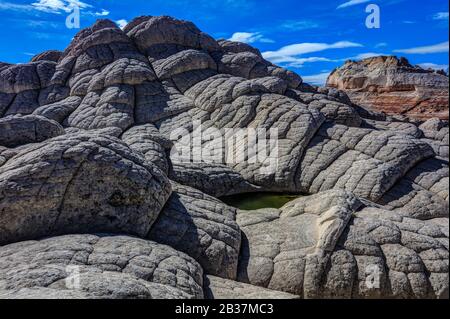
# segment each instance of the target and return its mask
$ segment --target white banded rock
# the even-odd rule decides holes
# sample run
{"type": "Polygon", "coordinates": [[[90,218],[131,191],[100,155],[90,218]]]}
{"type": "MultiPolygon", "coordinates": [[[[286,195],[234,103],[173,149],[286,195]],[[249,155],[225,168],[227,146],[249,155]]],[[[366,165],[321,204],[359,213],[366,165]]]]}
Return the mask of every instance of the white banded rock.
{"type": "Polygon", "coordinates": [[[376,206],[365,206],[350,193],[339,191],[328,191],[308,197],[300,198],[289,203],[280,209],[276,209],[245,212],[239,211],[237,220],[243,232],[243,240],[237,280],[251,284],[295,294],[305,298],[448,298],[448,218],[425,221],[404,217],[399,213],[386,210],[376,206]]]}
{"type": "Polygon", "coordinates": [[[129,298],[146,299],[203,299],[203,287],[202,268],[194,259],[167,246],[136,238],[124,236],[96,235],[67,235],[35,241],[27,241],[0,247],[0,298],[42,298],[123,299],[129,298]]]}
{"type": "Polygon", "coordinates": [[[13,147],[25,144],[41,142],[50,138],[65,134],[63,127],[59,123],[42,116],[34,115],[28,115],[24,116],[18,115],[14,115],[0,118],[0,145],[8,147],[13,147]]]}
{"type": "Polygon", "coordinates": [[[216,198],[207,195],[196,189],[178,184],[172,183],[173,192],[150,231],[148,238],[157,242],[169,245],[180,251],[184,252],[192,257],[202,265],[205,273],[230,279],[236,279],[238,260],[241,241],[241,232],[235,220],[236,209],[226,205],[216,198]]]}
{"type": "MultiPolygon", "coordinates": [[[[109,232],[150,237],[194,257],[209,275],[235,279],[238,262],[240,270],[238,275],[253,285],[224,283],[227,292],[242,291],[253,295],[254,285],[290,292],[303,297],[371,297],[377,293],[364,291],[361,270],[366,263],[384,266],[383,288],[377,295],[391,297],[444,296],[448,286],[442,261],[445,251],[435,245],[421,260],[436,261],[435,270],[424,270],[411,243],[416,235],[402,234],[408,241],[398,243],[398,232],[387,232],[392,238],[362,254],[342,245],[356,230],[366,240],[372,224],[366,216],[352,217],[361,201],[375,212],[373,218],[385,224],[381,211],[425,225],[435,224],[447,231],[446,236],[426,234],[426,246],[432,237],[442,243],[448,237],[448,124],[433,119],[418,127],[418,123],[405,123],[402,116],[390,116],[354,105],[344,92],[331,88],[316,88],[304,83],[299,75],[266,61],[258,50],[246,44],[223,40],[217,41],[197,28],[193,23],[168,17],[143,16],[132,20],[122,31],[113,21],[101,20],[79,32],[63,53],[47,52],[34,58],[33,62],[19,65],[0,63],[0,122],[9,121],[9,115],[30,115],[30,128],[41,125],[43,118],[55,128],[40,135],[25,127],[23,134],[30,138],[19,143],[0,144],[0,244],[70,233],[109,232]],[[286,209],[237,214],[243,231],[243,247],[251,247],[238,255],[241,234],[235,220],[235,209],[225,205],[213,197],[257,191],[269,191],[317,194],[314,200],[300,199],[286,209]],[[252,155],[249,144],[258,130],[264,130],[277,143],[268,145],[274,152],[261,159],[252,155]],[[202,128],[200,160],[191,156],[195,146],[191,137],[202,128]],[[406,260],[407,269],[396,267],[396,255],[406,260]],[[213,160],[207,155],[218,151],[219,157],[213,160]],[[170,178],[176,190],[171,197],[170,178]],[[325,201],[318,209],[313,201],[325,201]],[[218,140],[210,139],[217,133],[222,137],[218,140]],[[231,151],[225,141],[236,146],[231,151]],[[245,274],[246,262],[252,265],[245,274]]],[[[21,296],[33,297],[41,293],[51,298],[57,294],[47,287],[21,287],[21,296]]],[[[19,136],[8,127],[0,135],[12,141],[19,136]]],[[[85,293],[63,291],[60,296],[89,297],[85,293]]],[[[20,296],[8,290],[2,296],[20,296]]],[[[102,278],[117,280],[116,273],[102,278]]]]}
{"type": "Polygon", "coordinates": [[[136,235],[145,236],[158,215],[170,194],[171,190],[167,177],[156,167],[145,165],[143,158],[130,150],[127,146],[116,139],[105,135],[91,135],[84,133],[64,135],[26,149],[12,158],[0,168],[0,243],[4,244],[26,239],[33,239],[58,234],[96,232],[123,232],[136,235]]]}
{"type": "Polygon", "coordinates": [[[423,132],[424,138],[433,148],[438,156],[448,160],[449,156],[449,129],[448,122],[449,121],[445,122],[437,118],[433,118],[428,120],[419,126],[419,129],[423,132]]]}
{"type": "MultiPolygon", "coordinates": [[[[353,283],[352,298],[371,298],[375,297],[390,298],[448,298],[449,291],[448,238],[448,226],[432,220],[422,221],[406,217],[383,209],[368,207],[356,213],[356,216],[338,244],[338,248],[347,254],[353,255],[352,270],[353,283]],[[369,274],[376,275],[377,285],[373,286],[366,284],[373,279],[369,274]]],[[[328,294],[333,294],[342,281],[330,278],[330,288],[328,294]]],[[[341,266],[336,262],[334,277],[339,276],[341,266]]]]}
{"type": "Polygon", "coordinates": [[[367,129],[347,127],[340,125],[327,124],[323,126],[312,140],[302,159],[297,179],[300,191],[307,193],[315,193],[334,188],[343,189],[354,192],[358,196],[376,202],[398,181],[404,177],[406,173],[421,161],[434,156],[434,151],[428,144],[412,137],[412,136],[399,134],[391,131],[380,131],[367,129]]]}
{"type": "Polygon", "coordinates": [[[272,290],[239,282],[209,275],[204,277],[204,287],[205,299],[298,299],[299,297],[295,295],[279,291],[272,290]]]}
{"type": "Polygon", "coordinates": [[[387,192],[380,198],[379,203],[392,210],[399,210],[401,214],[407,214],[407,216],[419,219],[427,219],[445,217],[449,217],[449,193],[448,189],[449,181],[449,173],[448,162],[439,159],[431,158],[418,163],[398,182],[387,192]]]}
{"type": "Polygon", "coordinates": [[[329,191],[323,193],[294,200],[280,209],[265,209],[254,211],[238,211],[237,220],[243,232],[242,245],[238,271],[238,280],[250,284],[290,293],[306,298],[318,298],[321,280],[326,273],[326,266],[338,240],[346,228],[353,214],[362,204],[357,198],[350,193],[339,191],[329,191]]]}
{"type": "Polygon", "coordinates": [[[145,157],[146,162],[150,165],[155,165],[163,171],[167,176],[169,168],[168,158],[167,154],[172,146],[172,142],[161,135],[156,127],[152,124],[145,124],[147,125],[134,126],[121,135],[121,139],[134,151],[142,153],[145,157]]]}

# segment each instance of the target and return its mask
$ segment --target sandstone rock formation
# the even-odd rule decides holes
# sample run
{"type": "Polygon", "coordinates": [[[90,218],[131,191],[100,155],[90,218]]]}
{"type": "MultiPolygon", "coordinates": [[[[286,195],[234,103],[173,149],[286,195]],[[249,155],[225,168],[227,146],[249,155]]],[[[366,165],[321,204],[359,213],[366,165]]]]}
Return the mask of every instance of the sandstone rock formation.
{"type": "Polygon", "coordinates": [[[327,86],[345,91],[353,103],[374,110],[396,115],[404,115],[415,120],[424,120],[435,117],[447,120],[449,119],[449,93],[448,89],[449,83],[448,74],[431,70],[425,70],[418,66],[412,66],[407,59],[390,56],[380,56],[357,61],[348,61],[341,67],[333,71],[327,79],[327,86]]]}
{"type": "Polygon", "coordinates": [[[204,281],[205,293],[205,298],[210,299],[299,299],[298,296],[291,294],[272,290],[235,281],[223,279],[223,278],[211,276],[207,276],[204,281]]]}
{"type": "Polygon", "coordinates": [[[436,118],[419,125],[397,121],[353,104],[343,90],[309,87],[298,75],[265,61],[258,50],[245,44],[211,38],[191,23],[167,17],[144,16],[134,19],[122,30],[109,20],[101,20],[79,33],[64,52],[46,52],[21,65],[0,64],[0,298],[376,298],[448,298],[448,199],[448,125],[436,118]],[[217,197],[249,192],[287,192],[305,195],[278,209],[265,209],[247,212],[226,205],[217,197]],[[251,142],[270,137],[266,152],[257,156],[251,142]],[[75,285],[71,270],[77,271],[79,280],[75,285]]]}
{"type": "Polygon", "coordinates": [[[167,246],[144,240],[125,236],[69,235],[36,241],[23,242],[0,247],[0,298],[43,298],[47,297],[68,298],[148,298],[152,299],[169,298],[203,298],[203,280],[201,267],[195,260],[167,246]]]}
{"type": "Polygon", "coordinates": [[[340,191],[329,191],[298,199],[279,209],[268,209],[255,212],[239,211],[237,219],[245,237],[243,243],[238,276],[238,280],[252,284],[298,295],[307,298],[325,297],[330,298],[426,298],[445,297],[448,293],[448,285],[442,285],[442,280],[448,280],[448,220],[443,224],[403,217],[378,207],[364,205],[351,193],[340,191]],[[372,289],[367,284],[367,272],[372,269],[377,273],[378,289],[372,289]]]}

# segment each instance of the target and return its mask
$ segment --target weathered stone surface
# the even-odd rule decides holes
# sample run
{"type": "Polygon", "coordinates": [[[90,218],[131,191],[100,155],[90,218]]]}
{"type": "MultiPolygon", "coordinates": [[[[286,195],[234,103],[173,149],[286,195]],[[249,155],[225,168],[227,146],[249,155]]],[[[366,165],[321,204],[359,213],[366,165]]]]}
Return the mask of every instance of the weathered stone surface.
{"type": "Polygon", "coordinates": [[[122,299],[127,298],[150,299],[175,298],[186,299],[203,298],[203,280],[201,266],[190,257],[167,246],[144,240],[125,236],[93,235],[68,235],[36,241],[28,241],[0,247],[0,298],[48,298],[52,299],[67,298],[86,298],[90,299],[103,298],[113,298],[122,299]]]}
{"type": "Polygon", "coordinates": [[[379,56],[381,57],[368,58],[358,62],[348,61],[341,67],[333,71],[328,78],[327,86],[344,90],[355,104],[392,114],[404,114],[411,118],[424,119],[435,117],[448,120],[449,108],[448,89],[449,81],[448,76],[439,72],[423,69],[417,66],[413,66],[404,58],[389,56],[379,56]]]}
{"type": "Polygon", "coordinates": [[[172,162],[172,165],[169,176],[173,180],[182,184],[191,186],[202,191],[207,194],[218,197],[242,193],[254,191],[258,191],[260,187],[251,184],[240,174],[228,166],[221,164],[195,163],[172,162]]]}
{"type": "Polygon", "coordinates": [[[43,61],[47,61],[58,62],[61,57],[63,53],[63,52],[56,50],[49,50],[42,53],[35,55],[31,60],[31,62],[43,61]]]}
{"type": "Polygon", "coordinates": [[[355,128],[338,125],[324,125],[311,142],[303,157],[297,178],[301,192],[314,193],[333,188],[343,189],[354,192],[358,196],[376,202],[400,179],[419,162],[434,155],[433,150],[428,144],[415,139],[411,136],[399,134],[391,131],[378,131],[369,129],[355,128]]]}
{"type": "MultiPolygon", "coordinates": [[[[258,50],[246,44],[222,40],[216,41],[189,22],[167,17],[145,17],[134,18],[122,31],[113,21],[101,20],[77,34],[63,53],[46,52],[34,58],[34,62],[18,65],[0,63],[0,124],[18,120],[26,126],[0,126],[0,137],[9,141],[0,145],[0,244],[73,233],[88,234],[102,232],[141,236],[172,247],[183,260],[195,258],[207,274],[217,276],[208,293],[220,297],[256,296],[281,297],[283,291],[305,298],[442,297],[448,296],[448,122],[433,119],[421,124],[403,115],[386,115],[352,103],[352,95],[335,88],[317,88],[304,83],[299,75],[266,61],[258,50]],[[225,195],[267,191],[317,194],[296,200],[282,208],[237,213],[216,198],[225,195]],[[381,289],[366,289],[367,272],[376,265],[381,269],[381,289]],[[267,142],[255,154],[254,140],[267,142]],[[242,280],[252,285],[224,280],[242,280]],[[215,287],[223,287],[221,294],[215,287]]],[[[81,291],[56,290],[47,286],[28,286],[0,292],[3,297],[91,298],[106,297],[199,297],[193,284],[185,284],[172,278],[155,288],[137,288],[129,274],[105,272],[95,278],[81,291]]],[[[382,58],[391,68],[376,85],[385,89],[384,79],[395,79],[393,89],[410,89],[409,80],[417,80],[424,88],[438,83],[439,75],[406,66],[405,62],[382,58]]],[[[441,97],[438,93],[411,111],[415,115],[421,107],[439,105],[441,97]]],[[[170,255],[167,260],[171,274],[178,264],[170,255]]],[[[378,75],[376,58],[367,83],[378,75]]],[[[380,91],[377,96],[388,97],[399,92],[380,91]]],[[[129,253],[121,251],[114,254],[117,261],[129,253]]],[[[198,265],[188,268],[201,276],[198,265]]],[[[47,271],[45,267],[36,266],[37,271],[47,271]]]]}
{"type": "Polygon", "coordinates": [[[443,121],[437,118],[433,118],[428,120],[419,126],[419,128],[422,132],[425,140],[432,146],[436,154],[440,157],[448,160],[449,156],[449,129],[448,122],[443,121]]]}
{"type": "Polygon", "coordinates": [[[318,110],[326,116],[327,120],[340,124],[357,127],[361,125],[362,120],[356,109],[348,102],[347,104],[341,102],[346,100],[341,97],[335,98],[325,94],[321,94],[317,92],[307,92],[300,90],[291,89],[286,92],[286,95],[303,103],[308,105],[309,108],[318,110]]]}
{"type": "Polygon", "coordinates": [[[191,256],[201,264],[205,273],[235,280],[236,276],[241,237],[240,229],[235,221],[236,209],[227,206],[219,200],[192,188],[173,183],[173,192],[150,232],[148,238],[157,242],[169,245],[191,256]]]}
{"type": "Polygon", "coordinates": [[[159,169],[145,164],[143,158],[135,154],[117,139],[102,135],[82,134],[66,135],[52,139],[42,144],[37,144],[16,155],[0,168],[0,240],[2,244],[23,240],[58,234],[100,232],[122,232],[145,236],[158,215],[170,194],[170,185],[167,178],[159,169]]]}
{"type": "Polygon", "coordinates": [[[291,293],[307,298],[315,298],[320,297],[319,290],[321,280],[326,272],[325,267],[341,235],[346,228],[353,214],[361,204],[353,194],[340,191],[330,191],[308,197],[300,198],[289,203],[280,209],[268,209],[247,212],[238,211],[237,220],[243,232],[243,238],[238,273],[238,280],[250,284],[291,293]]]}
{"type": "Polygon", "coordinates": [[[71,96],[55,103],[44,105],[36,109],[32,114],[40,115],[56,121],[63,124],[69,115],[74,111],[75,111],[80,104],[83,98],[76,96],[71,96]]]}
{"type": "Polygon", "coordinates": [[[367,128],[378,130],[387,131],[394,131],[394,132],[412,136],[416,138],[423,138],[423,132],[415,124],[404,122],[399,122],[391,121],[393,122],[385,121],[380,121],[368,119],[364,119],[362,123],[362,127],[367,128]]]}
{"type": "Polygon", "coordinates": [[[0,145],[8,147],[13,147],[25,144],[41,142],[47,139],[64,134],[64,130],[61,125],[54,121],[38,115],[28,115],[26,116],[17,115],[0,118],[0,145]]]}
{"type": "Polygon", "coordinates": [[[329,191],[308,197],[300,198],[289,203],[279,210],[275,209],[245,212],[239,211],[237,220],[243,232],[243,240],[238,275],[238,280],[263,287],[295,294],[307,298],[448,298],[448,217],[443,224],[440,220],[421,221],[403,216],[399,213],[386,210],[373,206],[366,206],[350,193],[339,191],[329,191]]]}
{"type": "Polygon", "coordinates": [[[449,217],[449,192],[448,188],[449,180],[449,173],[448,162],[436,159],[429,159],[419,163],[412,168],[403,179],[397,183],[387,192],[383,196],[379,201],[379,203],[390,209],[399,210],[405,215],[411,217],[424,220],[432,218],[449,217]]]}
{"type": "Polygon", "coordinates": [[[166,153],[170,150],[172,143],[171,141],[164,138],[153,124],[147,124],[140,126],[135,126],[126,131],[122,136],[122,140],[129,145],[132,150],[142,153],[145,157],[146,161],[149,165],[155,165],[159,168],[166,174],[168,174],[169,165],[167,155],[166,153]]]}
{"type": "Polygon", "coordinates": [[[278,291],[268,289],[243,283],[212,276],[205,276],[204,281],[204,290],[206,299],[298,299],[299,297],[295,295],[278,291]]]}
{"type": "Polygon", "coordinates": [[[414,219],[402,217],[393,212],[375,208],[365,208],[356,214],[352,224],[344,235],[339,246],[353,254],[357,264],[357,283],[353,291],[354,297],[360,297],[364,298],[389,296],[396,298],[448,298],[449,289],[448,278],[448,226],[438,224],[431,221],[421,221],[414,219]],[[373,274],[374,270],[378,273],[379,289],[371,289],[366,282],[368,272],[373,274]]]}

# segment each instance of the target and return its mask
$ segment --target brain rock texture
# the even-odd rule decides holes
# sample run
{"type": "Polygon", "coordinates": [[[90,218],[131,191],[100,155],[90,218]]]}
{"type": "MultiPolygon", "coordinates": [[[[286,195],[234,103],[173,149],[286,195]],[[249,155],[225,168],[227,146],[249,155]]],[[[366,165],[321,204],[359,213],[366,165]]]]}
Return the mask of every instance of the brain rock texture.
{"type": "MultiPolygon", "coordinates": [[[[448,204],[448,123],[434,118],[418,125],[400,121],[352,103],[345,93],[333,88],[315,88],[304,83],[299,75],[264,60],[259,51],[246,44],[214,39],[191,23],[167,17],[142,16],[133,20],[122,30],[109,20],[101,20],[78,33],[64,52],[50,51],[35,56],[30,63],[17,65],[0,62],[0,298],[410,298],[448,298],[449,281],[448,248],[449,227],[448,204]],[[197,131],[200,122],[203,131],[214,131],[226,136],[227,130],[274,129],[278,153],[263,160],[207,161],[187,160],[180,155],[180,144],[191,151],[216,146],[211,138],[201,138],[199,144],[181,143],[197,131]],[[290,192],[304,195],[280,208],[245,211],[224,204],[218,197],[251,192],[290,192]],[[272,159],[276,167],[267,171],[272,159]]],[[[246,132],[236,141],[247,155],[252,135],[246,132]]]]}

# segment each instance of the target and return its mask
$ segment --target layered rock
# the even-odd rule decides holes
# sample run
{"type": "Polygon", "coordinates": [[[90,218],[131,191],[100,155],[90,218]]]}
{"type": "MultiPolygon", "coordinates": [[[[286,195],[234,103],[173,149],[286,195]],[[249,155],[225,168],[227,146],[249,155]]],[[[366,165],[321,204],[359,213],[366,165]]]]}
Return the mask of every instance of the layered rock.
{"type": "Polygon", "coordinates": [[[224,204],[219,200],[203,193],[195,189],[173,183],[173,193],[149,234],[148,238],[157,242],[169,245],[189,255],[197,260],[208,274],[231,279],[236,279],[238,261],[241,239],[241,232],[235,220],[235,209],[224,204]]]}
{"type": "Polygon", "coordinates": [[[438,72],[431,70],[425,70],[418,66],[413,66],[404,58],[399,58],[392,56],[380,56],[357,61],[348,61],[341,67],[333,71],[327,79],[327,86],[345,91],[353,103],[357,104],[370,109],[396,115],[404,115],[413,119],[424,120],[435,117],[448,120],[449,116],[449,107],[448,76],[443,72],[438,72]]]}
{"type": "Polygon", "coordinates": [[[98,299],[111,298],[162,299],[167,298],[192,299],[203,298],[203,280],[201,267],[195,260],[167,246],[144,240],[125,236],[69,235],[36,241],[29,241],[0,247],[0,298],[81,298],[98,299]]]}
{"type": "Polygon", "coordinates": [[[65,132],[62,126],[57,122],[42,116],[34,115],[28,115],[26,116],[18,115],[8,116],[0,119],[0,145],[8,147],[14,147],[26,144],[42,142],[50,138],[64,134],[65,132]]]}
{"type": "Polygon", "coordinates": [[[191,23],[167,17],[137,17],[122,30],[109,20],[102,20],[77,34],[65,52],[46,52],[21,65],[0,64],[0,246],[0,297],[11,298],[236,298],[240,297],[295,298],[448,297],[448,134],[448,125],[433,119],[420,126],[394,121],[382,114],[366,110],[352,103],[344,92],[331,88],[314,88],[302,82],[301,76],[265,61],[258,50],[241,43],[214,40],[191,23]],[[277,209],[243,212],[222,203],[217,196],[255,192],[289,192],[311,194],[277,209]],[[81,268],[81,283],[77,289],[67,286],[67,265],[81,268]],[[251,141],[269,140],[262,157],[256,154],[251,141]],[[378,271],[378,286],[367,285],[370,270],[378,271]]]}
{"type": "Polygon", "coordinates": [[[377,207],[364,205],[351,193],[340,191],[329,191],[312,196],[295,200],[278,210],[274,209],[238,213],[238,222],[244,234],[244,238],[238,276],[238,280],[255,285],[298,295],[307,298],[448,298],[448,251],[448,218],[444,224],[413,219],[377,207]]]}
{"type": "Polygon", "coordinates": [[[7,163],[0,167],[0,226],[2,230],[0,234],[0,243],[4,244],[26,239],[33,239],[56,234],[100,232],[125,233],[142,236],[146,235],[169,196],[171,191],[169,180],[159,169],[145,165],[142,157],[134,153],[124,144],[111,136],[83,133],[69,135],[64,135],[30,147],[10,159],[7,163]]]}
{"type": "Polygon", "coordinates": [[[298,299],[299,297],[295,295],[278,291],[268,289],[243,283],[212,276],[207,276],[204,281],[205,291],[205,298],[210,299],[298,299]]]}

